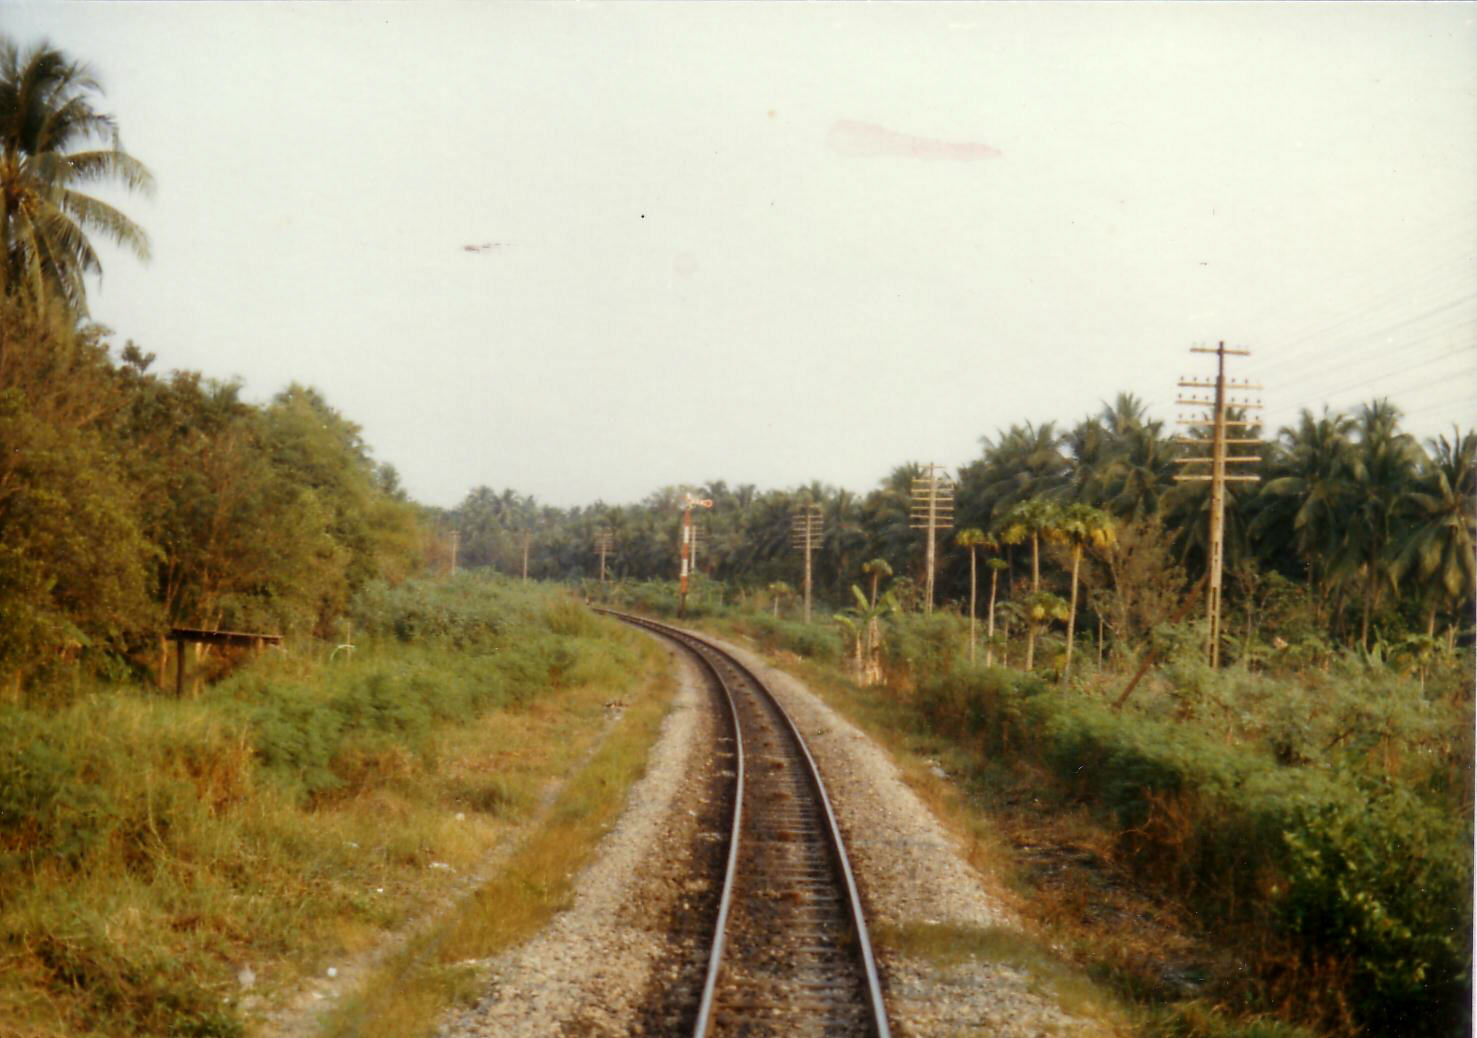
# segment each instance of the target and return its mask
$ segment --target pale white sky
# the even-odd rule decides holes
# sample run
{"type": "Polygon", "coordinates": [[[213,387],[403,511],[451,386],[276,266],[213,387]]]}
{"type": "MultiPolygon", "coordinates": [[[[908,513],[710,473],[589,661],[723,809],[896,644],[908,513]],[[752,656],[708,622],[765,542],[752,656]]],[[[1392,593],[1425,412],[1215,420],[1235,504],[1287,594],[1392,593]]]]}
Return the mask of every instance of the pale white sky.
{"type": "Polygon", "coordinates": [[[1221,339],[1253,350],[1231,373],[1261,381],[1271,429],[1324,402],[1349,408],[1376,392],[1393,396],[1422,437],[1477,418],[1477,12],[1474,4],[996,5],[23,4],[0,2],[0,30],[25,45],[40,37],[95,66],[128,148],[156,173],[157,197],[118,200],[154,237],[152,264],[109,252],[93,315],[173,367],[242,379],[258,401],[294,380],[318,386],[424,502],[452,506],[474,485],[510,486],[554,504],[633,501],[664,484],[722,478],[772,488],[815,478],[863,491],[907,459],[959,465],[978,455],[978,437],[1024,419],[1070,423],[1125,389],[1173,421],[1176,376],[1211,371],[1188,347],[1221,339]]]}

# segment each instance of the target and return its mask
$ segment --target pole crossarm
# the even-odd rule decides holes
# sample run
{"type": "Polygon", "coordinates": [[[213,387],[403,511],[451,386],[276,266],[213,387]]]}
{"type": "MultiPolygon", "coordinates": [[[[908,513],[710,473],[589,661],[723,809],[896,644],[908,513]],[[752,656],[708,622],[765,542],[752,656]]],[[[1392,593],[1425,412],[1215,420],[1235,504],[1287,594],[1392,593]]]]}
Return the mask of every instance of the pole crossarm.
{"type": "Polygon", "coordinates": [[[930,462],[925,467],[924,474],[913,477],[911,482],[909,524],[911,529],[923,529],[926,534],[926,584],[925,613],[932,613],[936,563],[936,533],[953,527],[954,494],[955,485],[936,463],[930,462]]]}
{"type": "Polygon", "coordinates": [[[803,552],[803,595],[804,623],[811,622],[813,575],[812,558],[814,550],[818,547],[822,532],[822,512],[820,506],[813,503],[806,503],[791,519],[791,546],[803,552]]]}
{"type": "Polygon", "coordinates": [[[1216,372],[1214,381],[1181,377],[1177,385],[1182,389],[1213,389],[1213,397],[1180,396],[1175,399],[1178,405],[1204,410],[1208,417],[1203,420],[1179,420],[1190,428],[1210,429],[1209,439],[1177,438],[1176,442],[1195,447],[1209,447],[1210,455],[1177,457],[1174,461],[1183,466],[1209,465],[1209,470],[1181,472],[1173,476],[1174,482],[1206,482],[1211,483],[1209,557],[1205,581],[1209,632],[1208,656],[1212,668],[1218,667],[1221,635],[1222,578],[1224,565],[1224,519],[1226,484],[1230,482],[1258,482],[1261,476],[1253,474],[1233,475],[1227,473],[1228,465],[1261,462],[1257,455],[1230,455],[1227,450],[1230,445],[1251,446],[1261,442],[1254,438],[1228,439],[1227,429],[1246,429],[1258,424],[1239,418],[1228,418],[1228,412],[1248,412],[1264,407],[1259,401],[1232,398],[1229,394],[1260,391],[1260,384],[1227,379],[1226,356],[1250,356],[1250,350],[1226,347],[1223,340],[1215,348],[1192,346],[1191,353],[1215,354],[1216,372]]]}

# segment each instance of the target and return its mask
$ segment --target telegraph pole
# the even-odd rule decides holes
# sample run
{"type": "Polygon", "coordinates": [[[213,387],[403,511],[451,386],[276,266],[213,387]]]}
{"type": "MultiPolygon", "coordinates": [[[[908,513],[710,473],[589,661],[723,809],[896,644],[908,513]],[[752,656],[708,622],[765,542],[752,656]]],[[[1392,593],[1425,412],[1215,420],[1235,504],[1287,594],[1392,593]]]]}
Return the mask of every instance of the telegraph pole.
{"type": "Polygon", "coordinates": [[[696,507],[710,509],[714,506],[711,499],[696,499],[689,492],[685,496],[680,552],[679,601],[678,618],[685,618],[689,574],[691,566],[692,530],[692,509],[696,507]]]}
{"type": "Polygon", "coordinates": [[[913,478],[911,488],[910,527],[926,530],[926,581],[925,614],[931,614],[934,600],[936,545],[936,531],[950,529],[953,523],[954,485],[947,475],[942,474],[942,467],[930,462],[926,467],[926,474],[913,478]]]}
{"type": "Polygon", "coordinates": [[[1177,482],[1211,482],[1211,505],[1209,521],[1209,554],[1207,580],[1207,610],[1209,625],[1209,661],[1212,668],[1219,667],[1222,575],[1223,570],[1225,483],[1230,482],[1256,482],[1260,477],[1256,475],[1228,474],[1227,465],[1260,462],[1260,456],[1253,454],[1230,454],[1227,448],[1259,445],[1257,438],[1228,438],[1228,428],[1245,429],[1255,423],[1244,420],[1231,420],[1226,417],[1229,409],[1246,410],[1262,408],[1259,402],[1231,399],[1227,393],[1261,390],[1262,386],[1225,379],[1226,356],[1250,356],[1249,349],[1228,349],[1222,340],[1215,348],[1191,347],[1191,353],[1216,354],[1217,370],[1215,382],[1181,378],[1177,384],[1181,389],[1213,389],[1213,397],[1192,396],[1176,398],[1178,404],[1202,409],[1208,417],[1201,420],[1181,420],[1190,428],[1209,429],[1212,434],[1208,445],[1204,438],[1179,438],[1177,442],[1196,447],[1210,446],[1210,456],[1182,456],[1175,461],[1186,465],[1210,465],[1210,471],[1195,469],[1174,476],[1177,482]]]}
{"type": "Polygon", "coordinates": [[[791,530],[791,543],[793,547],[803,552],[804,561],[803,582],[804,612],[804,622],[808,625],[811,621],[812,587],[812,554],[820,539],[822,528],[822,516],[820,506],[807,502],[792,519],[791,530]]]}
{"type": "Polygon", "coordinates": [[[599,579],[603,584],[606,580],[606,561],[607,555],[612,553],[613,537],[609,529],[602,527],[596,530],[594,538],[594,548],[599,557],[599,579]]]}

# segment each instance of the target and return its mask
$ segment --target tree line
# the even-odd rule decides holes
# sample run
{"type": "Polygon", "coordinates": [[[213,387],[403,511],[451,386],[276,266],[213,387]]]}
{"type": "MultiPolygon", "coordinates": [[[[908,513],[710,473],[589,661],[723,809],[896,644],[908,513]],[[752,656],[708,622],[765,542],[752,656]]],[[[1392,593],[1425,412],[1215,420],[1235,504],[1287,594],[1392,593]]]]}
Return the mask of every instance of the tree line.
{"type": "MultiPolygon", "coordinates": [[[[1367,649],[1379,638],[1415,635],[1449,641],[1471,624],[1477,573],[1474,504],[1477,500],[1477,433],[1457,429],[1422,444],[1401,428],[1401,414],[1388,400],[1373,400],[1353,413],[1308,411],[1257,447],[1259,482],[1227,484],[1225,561],[1227,626],[1269,627],[1281,641],[1300,637],[1367,649]]],[[[1002,604],[1023,631],[1048,614],[1101,631],[1106,640],[1132,641],[1167,616],[1206,568],[1210,488],[1207,482],[1175,482],[1179,459],[1193,449],[1148,415],[1142,401],[1126,392],[1070,426],[1026,421],[981,439],[981,454],[956,472],[956,548],[941,552],[937,582],[941,599],[968,608],[971,552],[999,560],[1002,604]]],[[[553,508],[513,491],[478,487],[442,519],[459,534],[462,562],[520,574],[526,549],[531,577],[584,579],[596,572],[595,534],[608,530],[613,547],[606,568],[617,579],[663,579],[675,576],[681,505],[687,493],[713,499],[714,508],[700,517],[697,571],[730,585],[755,590],[798,583],[800,556],[791,546],[790,524],[803,505],[817,505],[823,520],[814,558],[816,592],[832,604],[847,604],[868,560],[885,560],[893,574],[892,593],[903,608],[919,608],[925,583],[923,535],[909,524],[910,487],[926,466],[907,462],[865,495],[819,483],[771,491],[719,481],[660,489],[637,504],[553,508]]]]}
{"type": "Polygon", "coordinates": [[[101,270],[91,239],[102,235],[148,259],[147,234],[120,211],[85,192],[91,184],[113,182],[136,191],[149,191],[153,180],[142,162],[122,150],[114,118],[95,107],[102,93],[92,72],[43,42],[23,50],[0,36],[0,577],[0,685],[14,694],[58,661],[86,658],[105,668],[162,669],[165,632],[172,626],[326,632],[356,590],[375,578],[404,576],[422,565],[426,536],[421,510],[406,498],[392,469],[376,463],[356,427],[313,390],[295,384],[262,406],[241,400],[240,386],[184,370],[162,375],[150,370],[153,358],[129,342],[119,351],[87,316],[86,277],[101,270]]]}

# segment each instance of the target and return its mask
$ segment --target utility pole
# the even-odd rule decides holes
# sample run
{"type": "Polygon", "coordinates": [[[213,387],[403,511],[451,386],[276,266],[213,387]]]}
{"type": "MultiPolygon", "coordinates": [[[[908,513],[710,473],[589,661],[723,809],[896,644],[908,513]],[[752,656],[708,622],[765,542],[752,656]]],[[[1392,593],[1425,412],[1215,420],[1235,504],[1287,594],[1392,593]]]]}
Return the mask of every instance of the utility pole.
{"type": "Polygon", "coordinates": [[[599,557],[599,578],[602,584],[606,581],[606,559],[608,554],[612,554],[613,536],[609,528],[601,527],[596,530],[594,537],[594,548],[599,557]]]}
{"type": "Polygon", "coordinates": [[[926,467],[924,475],[913,477],[911,487],[910,526],[915,529],[924,529],[926,533],[926,579],[925,614],[932,614],[934,596],[936,548],[936,531],[950,529],[953,523],[954,497],[954,483],[942,471],[942,467],[930,462],[926,467]]]}
{"type": "Polygon", "coordinates": [[[812,555],[820,540],[822,529],[822,514],[820,506],[813,503],[803,504],[798,513],[792,517],[791,530],[791,547],[803,552],[804,563],[803,576],[804,623],[811,623],[812,607],[812,555]]]}
{"type": "Polygon", "coordinates": [[[522,579],[525,583],[528,579],[528,571],[530,550],[533,533],[532,529],[525,529],[522,533],[522,579]]]}
{"type": "Polygon", "coordinates": [[[714,506],[711,499],[696,499],[689,492],[685,496],[680,551],[679,603],[678,615],[679,619],[685,617],[688,588],[688,582],[691,563],[692,531],[692,519],[691,514],[694,507],[710,509],[714,506]]]}
{"type": "Polygon", "coordinates": [[[1178,438],[1177,442],[1195,447],[1211,447],[1210,456],[1186,456],[1175,459],[1181,464],[1197,466],[1209,464],[1210,470],[1192,469],[1173,477],[1178,482],[1210,482],[1209,555],[1207,577],[1207,612],[1209,624],[1209,661],[1212,668],[1218,667],[1220,650],[1222,575],[1223,571],[1225,484],[1229,482],[1256,482],[1260,477],[1256,475],[1228,474],[1227,465],[1260,462],[1257,454],[1230,454],[1227,448],[1259,445],[1260,439],[1244,437],[1228,438],[1228,429],[1245,429],[1255,424],[1249,421],[1228,419],[1227,412],[1232,408],[1242,411],[1261,408],[1262,404],[1241,399],[1234,400],[1227,394],[1261,390],[1261,386],[1227,379],[1225,373],[1226,356],[1250,356],[1249,349],[1228,349],[1222,340],[1215,348],[1191,347],[1191,353],[1216,354],[1217,372],[1214,382],[1182,378],[1177,383],[1181,389],[1213,389],[1213,397],[1190,396],[1177,398],[1176,404],[1202,409],[1206,417],[1199,420],[1180,420],[1186,427],[1211,430],[1209,443],[1204,437],[1178,438]]]}
{"type": "Polygon", "coordinates": [[[457,570],[457,566],[459,543],[459,530],[454,528],[451,532],[450,539],[450,576],[455,577],[457,570]]]}

